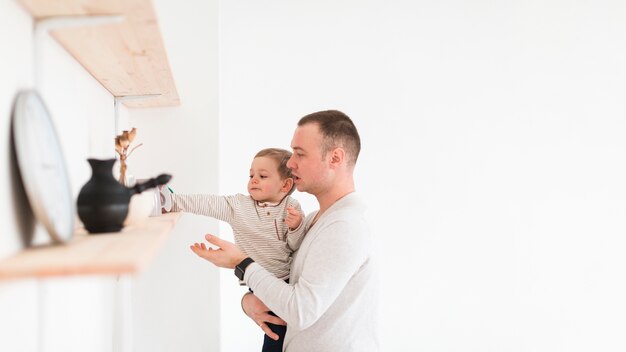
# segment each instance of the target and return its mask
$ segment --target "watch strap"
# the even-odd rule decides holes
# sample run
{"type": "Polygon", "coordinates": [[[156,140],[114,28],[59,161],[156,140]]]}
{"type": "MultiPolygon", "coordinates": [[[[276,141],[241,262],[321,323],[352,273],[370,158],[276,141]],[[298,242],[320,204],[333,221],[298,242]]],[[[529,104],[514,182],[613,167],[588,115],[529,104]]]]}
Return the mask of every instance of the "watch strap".
{"type": "Polygon", "coordinates": [[[246,268],[252,263],[255,261],[252,258],[248,257],[235,266],[235,274],[239,279],[239,280],[243,281],[245,273],[246,268]]]}

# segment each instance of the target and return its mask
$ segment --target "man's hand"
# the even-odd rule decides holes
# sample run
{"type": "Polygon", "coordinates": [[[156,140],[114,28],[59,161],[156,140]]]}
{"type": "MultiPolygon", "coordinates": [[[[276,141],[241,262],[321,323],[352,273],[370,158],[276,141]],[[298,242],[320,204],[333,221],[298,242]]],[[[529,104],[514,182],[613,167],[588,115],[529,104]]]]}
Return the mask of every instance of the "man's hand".
{"type": "Polygon", "coordinates": [[[269,314],[269,308],[257,297],[253,293],[249,292],[242,297],[241,305],[244,311],[264,332],[267,335],[274,340],[278,340],[279,336],[270,329],[266,323],[271,323],[277,325],[287,325],[287,323],[279,317],[269,314]]]}
{"type": "Polygon", "coordinates": [[[209,243],[215,245],[220,248],[209,248],[203,243],[195,243],[190,247],[193,252],[199,256],[209,261],[219,267],[232,269],[248,256],[240,250],[235,244],[221,239],[208,233],[205,238],[209,243]]]}
{"type": "Polygon", "coordinates": [[[298,210],[291,206],[290,205],[287,209],[288,214],[286,219],[285,220],[285,221],[289,228],[293,230],[298,228],[300,225],[302,218],[301,214],[298,210]]]}

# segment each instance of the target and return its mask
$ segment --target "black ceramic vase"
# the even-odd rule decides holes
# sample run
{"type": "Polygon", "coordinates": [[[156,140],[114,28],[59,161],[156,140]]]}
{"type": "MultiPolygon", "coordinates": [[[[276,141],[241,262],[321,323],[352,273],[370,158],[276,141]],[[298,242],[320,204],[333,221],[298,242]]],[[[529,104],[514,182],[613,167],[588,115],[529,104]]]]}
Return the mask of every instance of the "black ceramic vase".
{"type": "Polygon", "coordinates": [[[171,175],[163,174],[129,188],[122,185],[113,177],[112,168],[117,159],[107,159],[103,160],[95,159],[87,159],[92,169],[92,175],[89,181],[80,189],[77,201],[77,209],[79,217],[87,230],[91,233],[119,232],[123,227],[123,223],[128,214],[130,198],[134,195],[156,186],[166,184],[171,179],[171,175]]]}

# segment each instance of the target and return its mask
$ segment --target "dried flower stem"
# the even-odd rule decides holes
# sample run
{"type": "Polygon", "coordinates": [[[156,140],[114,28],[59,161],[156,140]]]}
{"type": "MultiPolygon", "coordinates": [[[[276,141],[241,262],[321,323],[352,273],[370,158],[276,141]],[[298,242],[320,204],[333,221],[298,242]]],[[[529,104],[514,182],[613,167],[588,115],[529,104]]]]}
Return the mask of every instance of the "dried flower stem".
{"type": "Polygon", "coordinates": [[[134,139],[137,133],[136,128],[132,128],[131,131],[123,131],[121,135],[116,136],[115,141],[115,149],[120,157],[120,173],[119,182],[124,185],[126,184],[126,174],[127,166],[126,162],[127,158],[131,155],[134,150],[143,145],[142,143],[138,145],[129,150],[130,145],[134,139]]]}
{"type": "Polygon", "coordinates": [[[131,149],[126,156],[129,157],[132,153],[134,150],[143,145],[143,143],[141,143],[131,149]]]}

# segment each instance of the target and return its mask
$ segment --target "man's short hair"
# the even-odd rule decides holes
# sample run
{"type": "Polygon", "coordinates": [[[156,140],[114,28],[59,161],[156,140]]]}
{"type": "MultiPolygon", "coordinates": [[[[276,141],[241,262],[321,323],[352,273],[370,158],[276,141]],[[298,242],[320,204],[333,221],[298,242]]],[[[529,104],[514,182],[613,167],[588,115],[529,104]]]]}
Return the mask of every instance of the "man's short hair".
{"type": "Polygon", "coordinates": [[[327,110],[313,113],[302,117],[298,123],[299,127],[311,123],[317,123],[323,138],[322,153],[322,157],[334,148],[341,147],[346,151],[347,159],[349,165],[354,166],[358,158],[361,147],[359,134],[352,120],[343,112],[336,110],[327,110]]]}

